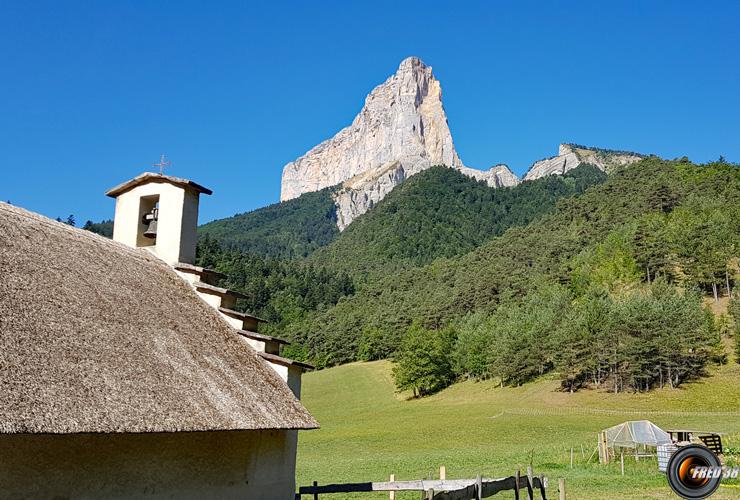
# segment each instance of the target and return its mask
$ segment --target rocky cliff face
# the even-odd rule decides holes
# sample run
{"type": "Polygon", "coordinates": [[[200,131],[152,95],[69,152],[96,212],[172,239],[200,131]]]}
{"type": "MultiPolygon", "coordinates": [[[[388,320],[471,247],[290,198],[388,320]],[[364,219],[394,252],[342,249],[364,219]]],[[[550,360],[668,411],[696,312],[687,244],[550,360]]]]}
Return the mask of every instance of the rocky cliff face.
{"type": "Polygon", "coordinates": [[[350,126],[342,130],[332,138],[316,146],[303,156],[284,167],[281,195],[281,201],[296,197],[301,193],[339,184],[356,176],[396,161],[411,175],[433,164],[443,164],[453,167],[461,165],[452,141],[441,99],[441,86],[432,74],[431,68],[426,66],[417,58],[408,58],[401,63],[397,72],[369,94],[362,109],[350,126]]]}
{"type": "Polygon", "coordinates": [[[296,197],[305,192],[314,191],[330,186],[340,185],[335,196],[339,228],[343,229],[356,217],[368,210],[403,180],[429,167],[440,164],[459,169],[468,175],[483,180],[494,186],[513,185],[518,181],[506,166],[497,166],[488,171],[480,171],[464,167],[455,150],[441,98],[442,93],[440,83],[432,74],[432,69],[417,58],[411,57],[401,63],[397,72],[369,94],[362,109],[349,126],[283,168],[281,201],[296,197]]]}
{"type": "MultiPolygon", "coordinates": [[[[396,73],[374,89],[366,98],[364,106],[350,125],[284,167],[281,188],[281,201],[292,199],[306,192],[316,191],[331,186],[337,186],[334,196],[337,212],[337,225],[341,231],[358,216],[370,209],[395,187],[406,179],[434,165],[445,165],[494,187],[515,186],[521,181],[506,165],[497,165],[486,171],[469,168],[464,165],[456,152],[441,99],[442,90],[431,69],[418,58],[412,57],[402,61],[396,73]]],[[[613,151],[561,143],[557,156],[534,162],[522,180],[530,180],[553,174],[562,174],[584,163],[590,163],[606,171],[637,161],[643,157],[635,153],[613,151]]]]}
{"type": "Polygon", "coordinates": [[[531,180],[550,175],[556,174],[561,175],[570,170],[574,169],[582,163],[589,163],[607,172],[619,166],[631,164],[643,158],[645,156],[635,153],[609,150],[569,144],[560,144],[557,156],[541,160],[534,163],[524,176],[522,180],[531,180]]]}
{"type": "Polygon", "coordinates": [[[403,165],[398,161],[394,161],[356,176],[344,182],[334,194],[337,220],[337,226],[341,232],[358,216],[371,209],[391,191],[408,177],[403,165]]]}
{"type": "Polygon", "coordinates": [[[498,164],[486,171],[474,169],[462,166],[458,168],[462,173],[478,180],[485,181],[490,187],[508,187],[517,185],[520,181],[518,177],[511,171],[507,165],[503,164],[498,164]]]}

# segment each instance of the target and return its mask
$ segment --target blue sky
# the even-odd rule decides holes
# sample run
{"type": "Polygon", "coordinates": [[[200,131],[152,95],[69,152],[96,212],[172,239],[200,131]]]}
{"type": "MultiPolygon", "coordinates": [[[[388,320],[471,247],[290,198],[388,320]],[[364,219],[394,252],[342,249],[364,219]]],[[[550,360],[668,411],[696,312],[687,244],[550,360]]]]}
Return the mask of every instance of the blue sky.
{"type": "Polygon", "coordinates": [[[432,67],[443,88],[443,99],[457,149],[466,165],[483,169],[501,161],[521,175],[533,161],[556,153],[560,141],[653,153],[669,158],[686,155],[699,163],[722,156],[740,162],[740,4],[736,2],[448,2],[399,2],[79,2],[0,1],[0,198],[52,217],[75,214],[79,222],[113,217],[113,201],[103,196],[104,190],[145,170],[165,152],[174,163],[170,174],[189,178],[215,190],[201,205],[201,223],[277,202],[282,166],[350,123],[368,92],[394,72],[402,58],[416,54],[432,67]]]}

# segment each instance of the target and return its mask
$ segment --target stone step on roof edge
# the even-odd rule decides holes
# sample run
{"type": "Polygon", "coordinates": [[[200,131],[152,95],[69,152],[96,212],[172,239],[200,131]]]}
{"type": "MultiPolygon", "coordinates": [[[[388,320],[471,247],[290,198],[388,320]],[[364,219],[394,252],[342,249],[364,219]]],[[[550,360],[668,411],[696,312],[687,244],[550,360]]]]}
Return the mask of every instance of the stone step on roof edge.
{"type": "Polygon", "coordinates": [[[294,366],[308,370],[315,370],[314,366],[307,363],[302,362],[293,360],[276,355],[263,352],[258,352],[257,354],[264,359],[268,361],[283,365],[290,366],[294,366]]]}
{"type": "Polygon", "coordinates": [[[218,271],[187,263],[179,262],[173,266],[177,271],[187,272],[201,275],[211,275],[220,278],[226,278],[227,275],[218,271]]]}
{"type": "Polygon", "coordinates": [[[217,295],[224,296],[230,296],[243,299],[248,298],[243,294],[236,291],[211,285],[207,283],[201,282],[197,282],[192,285],[199,291],[203,291],[206,293],[210,292],[217,295]]]}
{"type": "Polygon", "coordinates": [[[267,323],[268,321],[253,315],[222,307],[219,307],[218,310],[223,313],[229,316],[239,319],[251,319],[263,323],[267,323]]]}
{"type": "Polygon", "coordinates": [[[237,333],[245,337],[251,338],[257,340],[270,342],[274,342],[285,345],[290,345],[291,343],[290,341],[277,337],[273,337],[255,332],[250,331],[246,330],[237,330],[237,333]]]}

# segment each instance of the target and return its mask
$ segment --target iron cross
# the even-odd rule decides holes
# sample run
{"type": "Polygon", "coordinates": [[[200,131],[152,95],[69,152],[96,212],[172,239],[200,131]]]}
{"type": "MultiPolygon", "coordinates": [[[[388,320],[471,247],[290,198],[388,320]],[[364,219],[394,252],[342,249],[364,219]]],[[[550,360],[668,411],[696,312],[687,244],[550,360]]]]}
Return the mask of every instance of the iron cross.
{"type": "Polygon", "coordinates": [[[162,154],[160,157],[160,159],[159,163],[152,164],[152,166],[159,167],[159,172],[161,176],[163,173],[164,168],[172,166],[172,162],[166,159],[166,155],[162,154]]]}

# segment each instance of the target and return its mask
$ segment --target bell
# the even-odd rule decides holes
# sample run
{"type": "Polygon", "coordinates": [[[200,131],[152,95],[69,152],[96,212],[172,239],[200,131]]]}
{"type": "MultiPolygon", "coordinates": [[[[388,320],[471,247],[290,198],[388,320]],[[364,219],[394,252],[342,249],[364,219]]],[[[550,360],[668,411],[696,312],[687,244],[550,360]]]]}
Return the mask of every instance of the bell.
{"type": "Polygon", "coordinates": [[[157,219],[152,219],[149,223],[148,227],[147,228],[143,234],[144,237],[152,239],[155,239],[157,234],[157,219]]]}
{"type": "Polygon", "coordinates": [[[144,215],[142,223],[147,224],[147,228],[143,234],[144,237],[152,239],[156,239],[157,231],[158,209],[154,208],[151,212],[144,215]]]}

